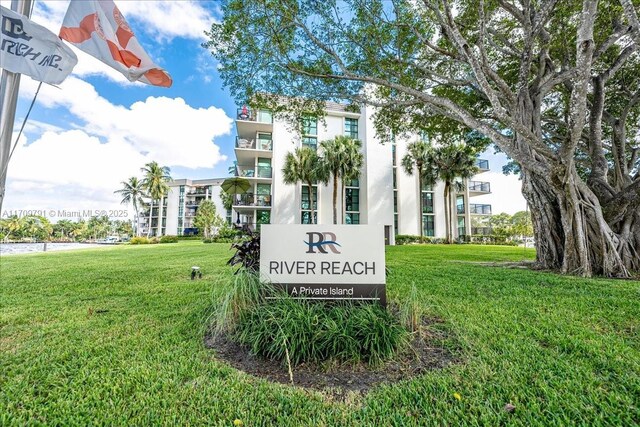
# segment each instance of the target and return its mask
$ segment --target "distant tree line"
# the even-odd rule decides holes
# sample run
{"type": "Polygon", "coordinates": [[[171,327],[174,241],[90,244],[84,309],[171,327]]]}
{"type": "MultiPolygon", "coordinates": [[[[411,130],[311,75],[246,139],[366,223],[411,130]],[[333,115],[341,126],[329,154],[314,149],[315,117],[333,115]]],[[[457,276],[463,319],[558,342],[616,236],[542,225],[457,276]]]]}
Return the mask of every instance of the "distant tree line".
{"type": "Polygon", "coordinates": [[[79,241],[103,239],[108,236],[131,237],[133,233],[132,222],[127,220],[110,220],[108,216],[94,216],[87,220],[80,218],[75,221],[64,219],[52,224],[47,218],[40,216],[29,216],[19,217],[14,215],[0,221],[0,240],[5,241],[79,241]]]}

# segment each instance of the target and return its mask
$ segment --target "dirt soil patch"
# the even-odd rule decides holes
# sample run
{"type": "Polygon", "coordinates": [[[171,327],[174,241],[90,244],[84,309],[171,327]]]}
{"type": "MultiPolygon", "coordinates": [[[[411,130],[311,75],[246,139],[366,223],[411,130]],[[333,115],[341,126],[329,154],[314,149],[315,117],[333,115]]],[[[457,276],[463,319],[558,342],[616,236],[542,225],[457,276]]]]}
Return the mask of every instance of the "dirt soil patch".
{"type": "MultiPolygon", "coordinates": [[[[372,367],[365,364],[347,364],[327,363],[319,365],[309,364],[301,364],[293,368],[293,380],[295,386],[321,391],[339,399],[344,398],[350,393],[364,394],[377,385],[383,383],[391,383],[413,378],[431,370],[443,368],[456,361],[454,355],[443,344],[447,338],[442,329],[437,327],[443,323],[439,318],[423,319],[421,330],[415,333],[410,346],[395,358],[380,366],[372,367]]],[[[259,355],[254,355],[246,348],[233,341],[226,335],[213,336],[209,334],[205,339],[205,345],[214,350],[217,358],[248,374],[282,384],[291,384],[288,368],[279,361],[267,359],[259,355]]]]}

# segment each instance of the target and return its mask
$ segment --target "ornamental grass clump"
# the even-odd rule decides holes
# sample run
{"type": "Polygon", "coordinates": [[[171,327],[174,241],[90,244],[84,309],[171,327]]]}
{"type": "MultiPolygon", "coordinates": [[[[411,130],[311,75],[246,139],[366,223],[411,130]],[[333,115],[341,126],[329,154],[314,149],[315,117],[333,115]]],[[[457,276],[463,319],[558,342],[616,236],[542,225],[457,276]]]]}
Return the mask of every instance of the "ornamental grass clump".
{"type": "Polygon", "coordinates": [[[356,363],[361,362],[376,365],[390,358],[409,342],[409,332],[383,308],[377,305],[366,305],[350,303],[328,304],[302,299],[295,299],[285,295],[278,295],[277,299],[270,300],[240,314],[233,336],[239,343],[246,346],[254,353],[295,366],[304,363],[319,363],[330,360],[356,363]]]}

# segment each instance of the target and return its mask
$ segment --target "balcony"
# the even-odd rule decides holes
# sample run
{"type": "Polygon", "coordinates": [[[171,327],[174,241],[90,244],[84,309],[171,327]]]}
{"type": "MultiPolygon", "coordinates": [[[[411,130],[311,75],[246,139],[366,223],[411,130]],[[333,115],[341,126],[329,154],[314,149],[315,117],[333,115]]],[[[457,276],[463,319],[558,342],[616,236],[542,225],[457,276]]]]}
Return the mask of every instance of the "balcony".
{"type": "Polygon", "coordinates": [[[237,196],[233,203],[234,207],[271,207],[272,203],[272,194],[256,194],[248,193],[237,196]]]}
{"type": "Polygon", "coordinates": [[[257,110],[244,106],[237,109],[237,120],[258,122],[272,124],[273,122],[273,118],[270,112],[265,110],[257,110]]]}
{"type": "Polygon", "coordinates": [[[247,139],[236,136],[236,143],[235,147],[242,149],[252,149],[257,150],[272,151],[272,141],[268,139],[247,139]]]}
{"type": "Polygon", "coordinates": [[[255,178],[272,179],[272,168],[265,166],[258,166],[257,168],[237,165],[237,176],[248,178],[255,178]]]}
{"type": "Polygon", "coordinates": [[[477,159],[476,162],[476,166],[480,169],[480,173],[481,172],[489,171],[489,164],[488,160],[482,159],[477,159]]]}
{"type": "Polygon", "coordinates": [[[256,138],[248,139],[237,136],[235,146],[235,154],[238,162],[243,163],[249,163],[253,162],[255,158],[259,157],[264,158],[272,158],[272,140],[270,139],[256,138]]]}
{"type": "Polygon", "coordinates": [[[492,210],[491,205],[487,204],[470,204],[470,212],[471,214],[480,215],[490,215],[492,214],[492,210]]]}
{"type": "Polygon", "coordinates": [[[470,193],[477,193],[473,195],[483,194],[487,194],[491,192],[490,186],[490,182],[473,181],[469,181],[468,184],[468,189],[470,193]]]}
{"type": "Polygon", "coordinates": [[[264,110],[255,110],[245,106],[237,109],[237,119],[236,124],[238,137],[249,141],[257,136],[257,132],[272,133],[273,129],[273,118],[271,112],[264,110]]]}

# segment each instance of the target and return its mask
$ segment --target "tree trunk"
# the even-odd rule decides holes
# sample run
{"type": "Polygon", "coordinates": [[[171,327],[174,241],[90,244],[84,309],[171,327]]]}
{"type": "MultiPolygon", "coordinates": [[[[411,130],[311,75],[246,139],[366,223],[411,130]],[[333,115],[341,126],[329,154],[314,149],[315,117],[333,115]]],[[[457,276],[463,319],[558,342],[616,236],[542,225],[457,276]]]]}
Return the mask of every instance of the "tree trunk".
{"type": "Polygon", "coordinates": [[[152,217],[153,203],[153,199],[151,199],[150,204],[149,222],[148,226],[147,237],[148,239],[150,236],[152,224],[152,217]]]}
{"type": "Polygon", "coordinates": [[[418,205],[419,213],[419,224],[420,230],[419,228],[420,236],[423,237],[424,236],[423,215],[423,208],[424,210],[423,204],[424,202],[422,192],[423,183],[421,171],[418,171],[419,191],[419,201],[418,205]]]}
{"type": "Polygon", "coordinates": [[[614,233],[605,220],[600,202],[595,195],[581,180],[573,168],[556,171],[557,175],[552,176],[552,186],[547,179],[535,175],[523,168],[523,194],[531,207],[537,253],[536,260],[540,267],[546,269],[560,269],[563,273],[574,274],[587,277],[598,275],[610,277],[629,277],[629,270],[638,270],[640,266],[637,212],[629,221],[628,233],[622,234],[614,233]]]}
{"type": "Polygon", "coordinates": [[[341,223],[344,224],[346,220],[346,209],[345,188],[345,184],[343,179],[341,182],[341,203],[342,207],[341,212],[341,223]]]}
{"type": "Polygon", "coordinates": [[[337,221],[337,203],[338,181],[338,177],[336,173],[334,171],[333,178],[333,224],[338,224],[337,221]]]}
{"type": "Polygon", "coordinates": [[[311,224],[315,224],[314,217],[314,204],[313,191],[312,183],[308,181],[307,185],[309,190],[310,210],[311,211],[310,216],[310,222],[311,224]]]}
{"type": "Polygon", "coordinates": [[[446,239],[447,244],[451,244],[451,223],[452,219],[451,212],[450,187],[450,183],[445,181],[444,192],[445,215],[446,239]]]}

